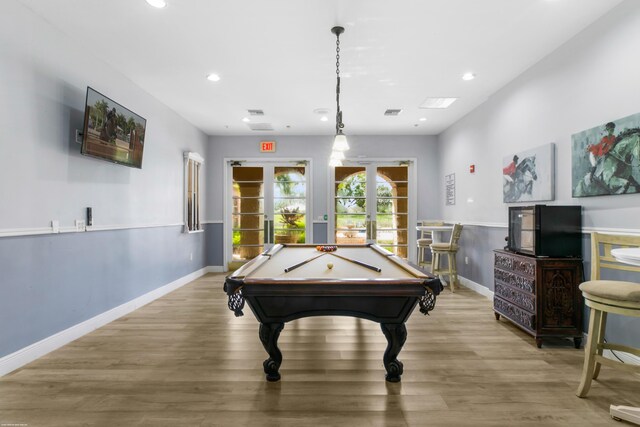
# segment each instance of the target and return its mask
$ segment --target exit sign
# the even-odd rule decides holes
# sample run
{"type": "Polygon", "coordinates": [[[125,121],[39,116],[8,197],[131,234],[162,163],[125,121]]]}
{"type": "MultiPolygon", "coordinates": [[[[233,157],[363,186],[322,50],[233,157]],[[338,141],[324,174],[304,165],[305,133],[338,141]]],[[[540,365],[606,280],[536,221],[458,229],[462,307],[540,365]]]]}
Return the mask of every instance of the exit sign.
{"type": "Polygon", "coordinates": [[[260,144],[260,151],[263,152],[275,152],[276,150],[276,142],[274,141],[261,141],[260,144]]]}

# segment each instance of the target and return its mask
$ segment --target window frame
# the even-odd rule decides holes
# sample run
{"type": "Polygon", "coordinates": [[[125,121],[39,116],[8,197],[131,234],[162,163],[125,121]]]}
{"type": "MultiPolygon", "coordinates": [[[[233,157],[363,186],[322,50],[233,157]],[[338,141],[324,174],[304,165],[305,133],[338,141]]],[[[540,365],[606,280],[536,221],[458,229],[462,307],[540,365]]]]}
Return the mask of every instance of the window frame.
{"type": "Polygon", "coordinates": [[[193,152],[184,152],[184,187],[183,210],[183,229],[185,234],[204,232],[203,224],[200,217],[201,209],[201,184],[200,173],[205,160],[200,154],[193,152]],[[190,212],[190,202],[192,207],[190,212]]]}

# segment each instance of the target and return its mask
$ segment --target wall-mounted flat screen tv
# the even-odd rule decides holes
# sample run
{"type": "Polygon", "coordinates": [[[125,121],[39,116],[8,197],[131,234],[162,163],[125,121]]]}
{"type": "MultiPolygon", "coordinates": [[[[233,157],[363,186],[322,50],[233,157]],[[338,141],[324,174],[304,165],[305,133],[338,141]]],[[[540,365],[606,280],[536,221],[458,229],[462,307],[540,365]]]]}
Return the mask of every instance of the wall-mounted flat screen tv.
{"type": "Polygon", "coordinates": [[[146,119],[133,112],[88,86],[87,90],[82,144],[81,153],[85,155],[136,168],[141,168],[145,141],[146,119]]]}

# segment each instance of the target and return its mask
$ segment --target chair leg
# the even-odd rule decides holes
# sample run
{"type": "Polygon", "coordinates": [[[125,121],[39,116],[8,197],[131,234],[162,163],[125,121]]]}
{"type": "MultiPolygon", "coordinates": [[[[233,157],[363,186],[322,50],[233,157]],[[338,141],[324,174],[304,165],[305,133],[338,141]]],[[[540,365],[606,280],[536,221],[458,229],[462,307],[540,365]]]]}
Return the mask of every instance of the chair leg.
{"type": "MultiPolygon", "coordinates": [[[[452,274],[453,272],[452,282],[455,282],[457,286],[459,284],[458,279],[457,270],[457,266],[456,253],[452,253],[451,252],[450,257],[452,268],[452,274]]],[[[453,284],[452,286],[452,292],[453,290],[453,284]]]]}
{"type": "Polygon", "coordinates": [[[436,271],[439,267],[439,256],[437,252],[432,251],[432,257],[431,272],[434,276],[436,273],[436,271]]]}
{"type": "MultiPolygon", "coordinates": [[[[602,356],[603,352],[602,344],[604,343],[606,326],[607,320],[607,312],[602,312],[599,324],[597,325],[598,329],[598,334],[597,332],[598,340],[597,345],[596,354],[602,356]]],[[[597,379],[601,367],[601,363],[597,362],[596,361],[592,379],[597,379]]]]}
{"type": "Polygon", "coordinates": [[[449,278],[451,290],[452,294],[455,290],[455,287],[456,277],[454,274],[454,264],[455,262],[451,252],[448,252],[447,255],[448,268],[449,278]]]}
{"type": "Polygon", "coordinates": [[[583,368],[580,385],[577,390],[576,395],[581,398],[586,396],[590,388],[595,368],[595,357],[597,349],[597,345],[600,338],[597,336],[599,331],[599,326],[601,322],[602,311],[591,308],[590,311],[590,316],[587,343],[584,348],[585,354],[583,368]]]}

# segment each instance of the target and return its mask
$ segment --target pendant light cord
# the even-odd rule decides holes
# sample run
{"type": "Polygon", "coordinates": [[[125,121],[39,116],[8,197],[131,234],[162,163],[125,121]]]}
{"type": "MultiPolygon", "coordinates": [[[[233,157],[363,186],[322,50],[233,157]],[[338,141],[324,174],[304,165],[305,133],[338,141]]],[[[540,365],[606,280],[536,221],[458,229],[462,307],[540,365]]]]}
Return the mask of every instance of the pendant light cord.
{"type": "Polygon", "coordinates": [[[337,80],[336,87],[336,102],[337,106],[336,115],[336,135],[341,134],[345,124],[342,123],[342,112],[340,108],[340,102],[339,104],[340,96],[340,42],[339,37],[340,33],[344,31],[344,29],[340,27],[336,27],[332,30],[336,35],[336,76],[337,80]]]}

